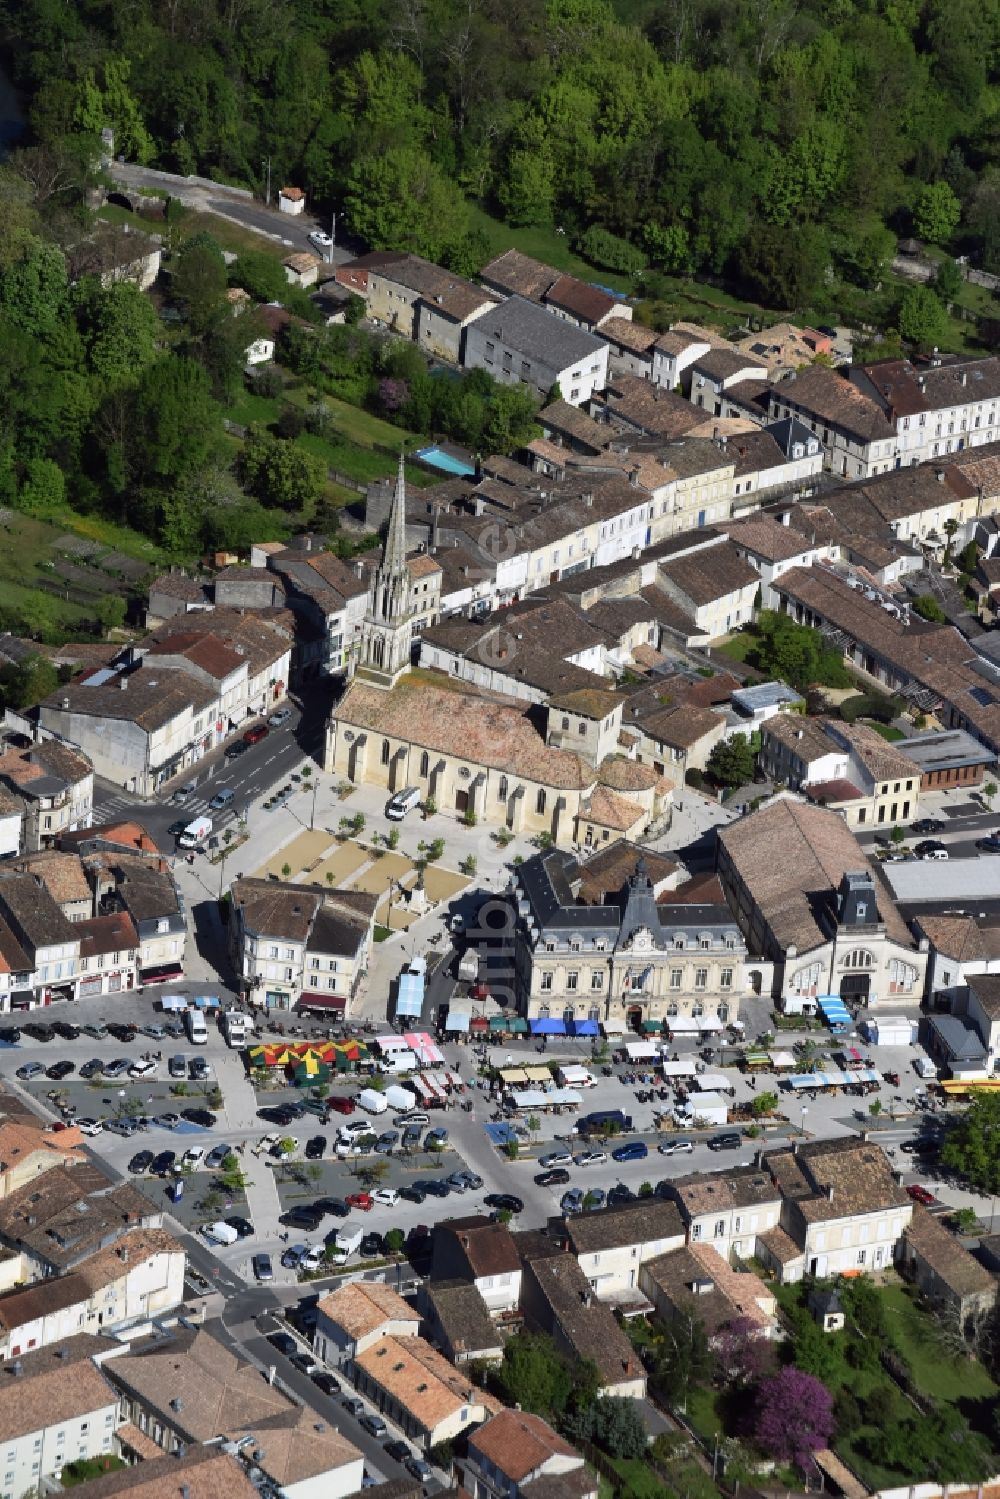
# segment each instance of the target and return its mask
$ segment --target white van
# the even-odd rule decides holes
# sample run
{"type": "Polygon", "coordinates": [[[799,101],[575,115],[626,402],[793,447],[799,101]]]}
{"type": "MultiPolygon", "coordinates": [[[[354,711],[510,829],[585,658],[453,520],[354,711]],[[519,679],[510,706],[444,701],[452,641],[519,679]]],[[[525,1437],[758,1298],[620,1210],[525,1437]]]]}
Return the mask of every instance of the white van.
{"type": "Polygon", "coordinates": [[[206,1225],[202,1231],[205,1237],[213,1242],[224,1245],[230,1245],[236,1242],[239,1236],[236,1230],[230,1225],[222,1221],[218,1221],[206,1225]]]}
{"type": "Polygon", "coordinates": [[[208,1039],[208,1031],[204,1014],[201,1009],[191,1008],[186,1011],[185,1020],[186,1029],[189,1041],[193,1045],[207,1045],[208,1039]]]}
{"type": "Polygon", "coordinates": [[[190,849],[199,847],[205,843],[212,832],[213,824],[210,818],[203,816],[197,818],[185,827],[178,839],[179,847],[190,849]]]}
{"type": "Polygon", "coordinates": [[[419,789],[414,787],[408,787],[392,795],[386,805],[385,810],[385,815],[389,820],[400,821],[411,811],[419,805],[421,797],[419,789]]]}
{"type": "Polygon", "coordinates": [[[335,1245],[337,1250],[345,1254],[355,1253],[359,1248],[365,1231],[360,1226],[352,1229],[337,1230],[335,1238],[335,1245]]]}
{"type": "Polygon", "coordinates": [[[921,1079],[937,1079],[937,1066],[929,1059],[924,1057],[916,1059],[914,1064],[916,1072],[921,1079]]]}
{"type": "Polygon", "coordinates": [[[356,1105],[368,1113],[377,1115],[386,1112],[388,1106],[387,1101],[381,1092],[373,1089],[364,1089],[355,1096],[356,1105]]]}

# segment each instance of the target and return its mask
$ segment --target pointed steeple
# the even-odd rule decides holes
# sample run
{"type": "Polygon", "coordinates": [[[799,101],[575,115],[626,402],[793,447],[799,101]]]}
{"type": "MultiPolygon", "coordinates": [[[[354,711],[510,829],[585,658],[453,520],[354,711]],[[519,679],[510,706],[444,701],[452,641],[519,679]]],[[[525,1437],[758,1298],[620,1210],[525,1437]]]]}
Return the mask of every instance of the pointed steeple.
{"type": "Polygon", "coordinates": [[[382,568],[385,574],[390,575],[404,572],[406,563],[406,503],[404,457],[401,450],[399,460],[397,476],[390,508],[387,535],[383,557],[382,568]]]}

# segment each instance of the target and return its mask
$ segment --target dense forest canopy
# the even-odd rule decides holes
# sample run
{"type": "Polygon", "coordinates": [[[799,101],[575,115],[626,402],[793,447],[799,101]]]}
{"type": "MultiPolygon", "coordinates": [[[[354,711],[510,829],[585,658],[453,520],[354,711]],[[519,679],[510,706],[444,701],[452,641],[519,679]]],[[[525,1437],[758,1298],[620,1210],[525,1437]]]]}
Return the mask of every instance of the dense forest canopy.
{"type": "Polygon", "coordinates": [[[995,77],[1000,30],[1000,0],[617,0],[315,0],[77,0],[4,0],[0,14],[5,54],[38,142],[51,143],[113,124],[117,149],[135,160],[259,187],[269,157],[274,181],[299,183],[317,202],[340,208],[356,236],[373,246],[408,246],[469,270],[482,246],[469,233],[469,202],[478,202],[512,225],[558,226],[614,270],[647,263],[666,271],[730,277],[777,307],[807,304],[830,265],[859,287],[875,284],[900,232],[968,251],[988,268],[1000,269],[1000,138],[995,77]]]}

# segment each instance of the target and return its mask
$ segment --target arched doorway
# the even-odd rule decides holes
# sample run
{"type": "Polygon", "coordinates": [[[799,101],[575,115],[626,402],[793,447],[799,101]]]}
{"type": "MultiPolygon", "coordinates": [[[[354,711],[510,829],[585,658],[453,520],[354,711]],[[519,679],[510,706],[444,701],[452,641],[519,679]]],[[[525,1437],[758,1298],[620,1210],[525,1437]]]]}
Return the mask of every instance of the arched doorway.
{"type": "Polygon", "coordinates": [[[626,1024],[629,1029],[639,1034],[643,1017],[643,1012],[642,1007],[638,1005],[628,1007],[626,1014],[626,1024]]]}

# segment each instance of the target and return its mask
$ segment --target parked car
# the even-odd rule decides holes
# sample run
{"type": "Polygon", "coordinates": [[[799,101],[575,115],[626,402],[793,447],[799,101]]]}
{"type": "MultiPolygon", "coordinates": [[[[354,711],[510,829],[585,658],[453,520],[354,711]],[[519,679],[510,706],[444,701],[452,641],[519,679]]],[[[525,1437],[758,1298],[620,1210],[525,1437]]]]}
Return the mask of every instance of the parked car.
{"type": "Polygon", "coordinates": [[[106,1064],[103,1070],[105,1077],[111,1079],[117,1079],[121,1077],[129,1071],[130,1064],[127,1058],[117,1058],[106,1064]]]}
{"type": "Polygon", "coordinates": [[[910,830],[914,833],[922,835],[933,834],[944,831],[947,825],[945,821],[929,817],[922,817],[910,823],[910,830]]]}
{"type": "Polygon", "coordinates": [[[608,1205],[609,1197],[601,1187],[588,1189],[584,1197],[583,1210],[589,1212],[598,1211],[608,1205]]]}
{"type": "Polygon", "coordinates": [[[742,1142],[742,1137],[739,1133],[728,1132],[713,1137],[707,1142],[709,1150],[716,1151],[731,1150],[741,1148],[742,1142]]]}
{"type": "Polygon", "coordinates": [[[333,1375],[323,1370],[318,1370],[311,1375],[313,1382],[321,1392],[332,1398],[341,1393],[342,1386],[333,1375]]]}
{"type": "Polygon", "coordinates": [[[396,1189],[388,1187],[378,1187],[371,1195],[371,1202],[377,1206],[394,1207],[399,1199],[399,1194],[396,1189]]]}
{"type": "Polygon", "coordinates": [[[693,1143],[686,1139],[676,1139],[662,1142],[657,1147],[658,1153],[669,1156],[684,1153],[693,1153],[693,1143]]]}
{"type": "Polygon", "coordinates": [[[418,1111],[412,1111],[395,1117],[393,1122],[397,1127],[426,1126],[429,1122],[429,1117],[426,1113],[418,1111]]]}
{"type": "Polygon", "coordinates": [[[40,1075],[45,1074],[45,1068],[41,1063],[35,1062],[31,1062],[25,1064],[17,1069],[15,1075],[22,1080],[31,1080],[40,1075]]]}
{"type": "Polygon", "coordinates": [[[206,1152],[204,1146],[192,1146],[185,1151],[183,1155],[181,1165],[194,1171],[200,1167],[205,1157],[206,1152]]]}
{"type": "Polygon", "coordinates": [[[403,1186],[399,1189],[400,1193],[400,1197],[407,1201],[410,1201],[420,1205],[425,1201],[427,1193],[425,1184],[421,1182],[415,1182],[403,1186]]]}
{"type": "Polygon", "coordinates": [[[147,1170],[152,1164],[154,1160],[154,1155],[152,1151],[148,1150],[141,1150],[134,1155],[128,1162],[128,1169],[131,1174],[141,1174],[147,1170]]]}
{"type": "Polygon", "coordinates": [[[184,1079],[187,1075],[187,1064],[186,1057],[182,1054],[176,1054],[171,1056],[168,1062],[168,1073],[171,1078],[179,1078],[184,1079]]]}
{"type": "Polygon", "coordinates": [[[345,1096],[330,1096],[326,1101],[328,1111],[348,1115],[352,1114],[356,1111],[356,1106],[353,1099],[345,1096]]]}
{"type": "Polygon", "coordinates": [[[51,1079],[57,1081],[61,1081],[75,1071],[75,1064],[68,1060],[63,1059],[49,1067],[46,1071],[46,1075],[51,1079]]]}
{"type": "Polygon", "coordinates": [[[608,1205],[614,1207],[636,1200],[636,1195],[626,1183],[616,1183],[607,1194],[608,1205]]]}
{"type": "Polygon", "coordinates": [[[205,1158],[205,1169],[214,1170],[221,1168],[228,1155],[232,1153],[231,1145],[225,1143],[219,1143],[210,1150],[205,1158]]]}
{"type": "Polygon", "coordinates": [[[384,1449],[388,1456],[397,1462],[404,1463],[413,1455],[406,1442],[397,1439],[387,1441],[383,1445],[384,1449]]]}
{"type": "Polygon", "coordinates": [[[154,1127],[172,1130],[176,1128],[180,1123],[180,1116],[171,1112],[167,1112],[153,1117],[152,1123],[154,1127]]]}
{"type": "MultiPolygon", "coordinates": [[[[254,1275],[257,1281],[263,1283],[273,1281],[273,1267],[270,1254],[262,1252],[252,1256],[252,1267],[254,1275]]],[[[289,1338],[289,1342],[294,1341],[289,1338]]]]}
{"type": "Polygon", "coordinates": [[[248,1220],[240,1216],[230,1216],[224,1220],[228,1225],[234,1229],[240,1239],[249,1238],[253,1236],[255,1231],[252,1223],[248,1220]]]}
{"type": "Polygon", "coordinates": [[[103,1071],[103,1063],[100,1059],[94,1058],[84,1063],[80,1066],[79,1073],[80,1077],[87,1080],[102,1073],[103,1071]]]}
{"type": "Polygon", "coordinates": [[[587,1167],[605,1163],[608,1158],[607,1153],[602,1150],[588,1150],[581,1153],[574,1157],[575,1164],[579,1167],[587,1167]]]}
{"type": "Polygon", "coordinates": [[[305,1156],[307,1160],[321,1160],[326,1153],[327,1147],[327,1141],[325,1136],[321,1135],[317,1135],[308,1140],[305,1147],[305,1156]]]}
{"type": "Polygon", "coordinates": [[[82,1033],[94,1039],[102,1040],[106,1038],[108,1034],[108,1026],[103,1022],[95,1022],[86,1024],[80,1028],[82,1033]]]}
{"type": "Polygon", "coordinates": [[[279,1332],[269,1336],[268,1340],[277,1351],[286,1357],[290,1357],[299,1350],[295,1339],[288,1334],[279,1332]]]}
{"type": "Polygon", "coordinates": [[[374,1204],[372,1195],[366,1192],[359,1192],[348,1195],[345,1200],[349,1208],[356,1208],[361,1211],[371,1211],[374,1204]]]}
{"type": "Polygon", "coordinates": [[[150,1174],[158,1176],[165,1176],[172,1168],[176,1160],[176,1153],[169,1150],[158,1153],[153,1160],[150,1167],[150,1174]]]}
{"type": "Polygon", "coordinates": [[[86,1136],[92,1138],[97,1136],[103,1133],[103,1122],[91,1117],[86,1117],[75,1121],[76,1127],[86,1136]]]}
{"type": "Polygon", "coordinates": [[[919,1204],[926,1206],[934,1204],[936,1200],[933,1194],[927,1189],[919,1184],[910,1184],[905,1189],[907,1194],[911,1199],[919,1204]]]}
{"type": "Polygon", "coordinates": [[[422,1484],[426,1484],[433,1476],[433,1469],[426,1461],[418,1457],[412,1457],[403,1464],[407,1471],[422,1484]]]}
{"type": "Polygon", "coordinates": [[[498,1211],[507,1211],[515,1215],[522,1213],[524,1206],[523,1200],[511,1193],[490,1193],[483,1199],[486,1206],[498,1211]]]}
{"type": "Polygon", "coordinates": [[[156,1072],[158,1063],[152,1058],[141,1058],[129,1066],[129,1075],[132,1079],[141,1080],[151,1078],[156,1072]]]}
{"type": "Polygon", "coordinates": [[[374,1413],[367,1413],[360,1417],[359,1424],[374,1437],[382,1437],[388,1429],[386,1423],[382,1417],[374,1413]]]}
{"type": "Polygon", "coordinates": [[[567,1184],[570,1180],[570,1173],[563,1168],[555,1168],[538,1174],[534,1178],[535,1183],[541,1186],[550,1187],[567,1184]]]}
{"type": "Polygon", "coordinates": [[[383,1236],[377,1232],[367,1232],[362,1238],[359,1247],[360,1255],[364,1258],[380,1258],[385,1252],[385,1248],[383,1236]]]}
{"type": "Polygon", "coordinates": [[[302,1205],[293,1207],[280,1216],[280,1221],[285,1227],[297,1228],[309,1232],[315,1232],[320,1228],[324,1214],[315,1207],[302,1205]]]}
{"type": "Polygon", "coordinates": [[[52,1028],[61,1038],[68,1040],[73,1040],[78,1039],[81,1033],[80,1028],[69,1022],[60,1020],[53,1023],[52,1028]]]}
{"type": "Polygon", "coordinates": [[[434,1179],[423,1181],[423,1186],[425,1195],[431,1195],[441,1199],[450,1196],[452,1190],[450,1186],[446,1181],[434,1179]]]}
{"type": "Polygon", "coordinates": [[[547,1168],[556,1167],[566,1167],[571,1165],[573,1161],[571,1153],[565,1150],[556,1150],[543,1155],[540,1159],[540,1165],[547,1168]]]}
{"type": "Polygon", "coordinates": [[[259,724],[252,727],[245,732],[243,736],[244,742],[249,746],[255,745],[268,736],[269,730],[265,724],[259,724]]]}
{"type": "Polygon", "coordinates": [[[560,1207],[565,1214],[579,1213],[582,1209],[584,1198],[584,1191],[577,1187],[573,1187],[564,1194],[560,1201],[560,1207]]]}
{"type": "Polygon", "coordinates": [[[153,1040],[162,1040],[165,1036],[165,1031],[162,1025],[155,1023],[151,1023],[140,1026],[140,1032],[153,1040]]]}
{"type": "Polygon", "coordinates": [[[292,711],[288,708],[281,708],[271,715],[268,720],[269,727],[277,729],[284,726],[292,717],[292,711]]]}
{"type": "Polygon", "coordinates": [[[348,1217],[350,1209],[345,1199],[334,1197],[326,1197],[317,1201],[314,1206],[325,1214],[338,1217],[348,1217]]]}
{"type": "Polygon", "coordinates": [[[1000,853],[1000,834],[993,834],[977,840],[975,845],[977,850],[988,853],[1000,853]]]}
{"type": "Polygon", "coordinates": [[[616,1162],[627,1162],[644,1159],[648,1156],[648,1148],[643,1141],[631,1141],[612,1150],[612,1159],[616,1162]]]}
{"type": "Polygon", "coordinates": [[[384,1132],[378,1136],[375,1149],[377,1153],[387,1155],[392,1153],[399,1141],[399,1135],[397,1131],[393,1130],[389,1130],[384,1132]]]}
{"type": "Polygon", "coordinates": [[[246,752],[250,747],[244,739],[239,739],[228,745],[224,753],[224,758],[228,761],[234,760],[246,752]]]}
{"type": "Polygon", "coordinates": [[[44,1044],[51,1042],[55,1037],[55,1032],[51,1027],[41,1022],[30,1022],[23,1026],[24,1033],[36,1040],[44,1044]]]}
{"type": "Polygon", "coordinates": [[[917,844],[914,851],[917,857],[922,860],[945,861],[949,858],[948,849],[941,843],[934,840],[926,840],[917,844]]]}
{"type": "Polygon", "coordinates": [[[305,1272],[312,1272],[320,1268],[324,1258],[325,1246],[310,1246],[299,1262],[299,1270],[305,1272]]]}

